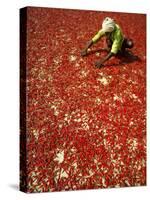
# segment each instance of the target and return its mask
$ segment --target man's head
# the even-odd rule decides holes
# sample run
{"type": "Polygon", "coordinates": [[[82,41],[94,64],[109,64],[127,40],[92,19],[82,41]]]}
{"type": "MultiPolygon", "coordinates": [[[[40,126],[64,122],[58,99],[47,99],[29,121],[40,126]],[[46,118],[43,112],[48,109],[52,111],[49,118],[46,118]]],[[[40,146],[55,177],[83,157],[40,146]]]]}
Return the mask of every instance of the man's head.
{"type": "Polygon", "coordinates": [[[115,26],[115,21],[112,19],[108,17],[107,17],[103,20],[102,27],[103,31],[106,33],[110,33],[114,30],[115,26]]]}

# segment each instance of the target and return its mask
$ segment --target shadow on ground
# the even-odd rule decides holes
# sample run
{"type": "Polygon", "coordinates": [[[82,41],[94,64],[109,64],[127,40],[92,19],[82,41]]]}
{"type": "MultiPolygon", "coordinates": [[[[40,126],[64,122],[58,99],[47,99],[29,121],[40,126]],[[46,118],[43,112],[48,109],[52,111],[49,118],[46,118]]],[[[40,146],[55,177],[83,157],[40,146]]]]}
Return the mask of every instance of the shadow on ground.
{"type": "MultiPolygon", "coordinates": [[[[120,61],[119,63],[115,64],[111,64],[111,66],[117,66],[124,65],[138,61],[141,62],[141,58],[139,56],[135,55],[134,55],[132,51],[127,50],[125,51],[126,52],[120,53],[116,56],[120,61]]],[[[96,49],[92,50],[89,52],[88,52],[87,56],[90,55],[97,53],[109,52],[108,51],[108,49],[106,48],[102,48],[100,49],[96,49]]],[[[106,66],[109,66],[109,64],[106,64],[106,66]]]]}

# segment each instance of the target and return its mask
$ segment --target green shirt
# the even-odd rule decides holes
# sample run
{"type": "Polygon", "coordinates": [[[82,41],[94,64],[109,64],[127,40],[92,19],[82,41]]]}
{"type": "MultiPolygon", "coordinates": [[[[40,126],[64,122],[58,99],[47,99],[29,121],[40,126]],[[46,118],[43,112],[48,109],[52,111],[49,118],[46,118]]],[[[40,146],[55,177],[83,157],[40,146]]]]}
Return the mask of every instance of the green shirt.
{"type": "Polygon", "coordinates": [[[121,51],[122,44],[124,39],[122,31],[118,24],[116,24],[115,27],[114,31],[107,36],[107,35],[102,29],[98,31],[98,32],[92,39],[93,43],[95,43],[100,40],[103,36],[109,37],[109,38],[112,42],[112,46],[111,51],[112,53],[117,54],[120,49],[121,51]]]}

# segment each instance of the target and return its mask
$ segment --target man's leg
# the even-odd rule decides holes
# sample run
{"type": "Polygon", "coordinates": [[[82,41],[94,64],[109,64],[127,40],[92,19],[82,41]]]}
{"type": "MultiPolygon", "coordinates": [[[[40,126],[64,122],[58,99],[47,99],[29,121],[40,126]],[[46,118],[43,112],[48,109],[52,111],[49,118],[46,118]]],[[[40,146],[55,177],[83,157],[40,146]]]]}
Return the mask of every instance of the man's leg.
{"type": "Polygon", "coordinates": [[[126,48],[129,48],[130,49],[134,46],[133,41],[132,39],[125,38],[122,45],[121,51],[124,52],[125,52],[126,48]]]}
{"type": "Polygon", "coordinates": [[[112,45],[112,41],[108,38],[106,38],[106,43],[107,47],[105,49],[108,53],[111,49],[112,45]]]}

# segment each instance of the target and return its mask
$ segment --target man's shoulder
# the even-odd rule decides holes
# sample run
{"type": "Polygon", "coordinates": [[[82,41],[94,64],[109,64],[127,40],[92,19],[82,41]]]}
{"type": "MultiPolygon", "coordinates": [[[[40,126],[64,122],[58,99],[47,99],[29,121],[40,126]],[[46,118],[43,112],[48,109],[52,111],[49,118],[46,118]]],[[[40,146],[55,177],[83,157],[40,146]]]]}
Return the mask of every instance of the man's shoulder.
{"type": "Polygon", "coordinates": [[[118,24],[114,24],[116,25],[116,30],[121,30],[121,28],[118,24]]]}
{"type": "Polygon", "coordinates": [[[121,28],[117,23],[116,25],[116,31],[115,31],[117,35],[123,35],[123,33],[121,28]]]}

